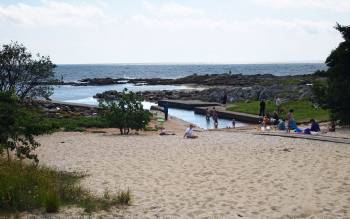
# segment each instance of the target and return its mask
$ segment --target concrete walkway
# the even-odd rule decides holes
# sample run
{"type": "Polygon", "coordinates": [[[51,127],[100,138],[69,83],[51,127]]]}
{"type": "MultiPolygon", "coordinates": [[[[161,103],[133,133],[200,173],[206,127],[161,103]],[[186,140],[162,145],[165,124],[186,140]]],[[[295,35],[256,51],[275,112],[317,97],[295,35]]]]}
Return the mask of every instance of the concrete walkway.
{"type": "Polygon", "coordinates": [[[228,119],[232,120],[231,119],[235,118],[235,120],[242,122],[257,124],[263,119],[260,116],[244,113],[228,111],[225,107],[218,103],[212,102],[205,102],[198,100],[160,100],[162,101],[158,101],[158,105],[162,107],[163,107],[166,103],[168,107],[173,108],[192,110],[196,113],[205,115],[206,113],[206,109],[212,110],[214,106],[219,118],[228,119]]]}
{"type": "Polygon", "coordinates": [[[320,135],[315,135],[297,134],[289,133],[271,132],[257,132],[252,134],[259,135],[272,136],[281,137],[294,138],[311,140],[327,142],[339,143],[346,144],[350,144],[350,138],[339,137],[320,135]]]}

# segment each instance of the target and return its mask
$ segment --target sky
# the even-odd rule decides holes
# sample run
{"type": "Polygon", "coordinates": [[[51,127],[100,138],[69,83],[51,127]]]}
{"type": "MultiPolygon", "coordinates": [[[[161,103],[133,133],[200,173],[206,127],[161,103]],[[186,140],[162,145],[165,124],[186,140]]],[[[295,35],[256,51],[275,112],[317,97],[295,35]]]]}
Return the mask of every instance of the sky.
{"type": "Polygon", "coordinates": [[[171,0],[64,0],[0,0],[0,44],[7,44],[14,40],[24,44],[31,52],[50,56],[53,61],[58,64],[139,63],[225,63],[229,64],[299,62],[323,62],[329,54],[342,40],[341,36],[334,28],[336,22],[345,25],[350,25],[350,0],[171,0]]]}

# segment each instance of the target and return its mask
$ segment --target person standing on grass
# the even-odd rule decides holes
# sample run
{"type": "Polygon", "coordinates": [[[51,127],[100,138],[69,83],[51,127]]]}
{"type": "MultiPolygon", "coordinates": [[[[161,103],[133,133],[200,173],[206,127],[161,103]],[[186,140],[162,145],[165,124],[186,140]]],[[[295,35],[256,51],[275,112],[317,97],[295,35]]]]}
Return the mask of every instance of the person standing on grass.
{"type": "Polygon", "coordinates": [[[260,104],[259,116],[265,116],[265,110],[266,104],[263,98],[260,103],[260,104]]]}
{"type": "Polygon", "coordinates": [[[277,113],[280,114],[281,108],[280,109],[281,105],[281,99],[278,97],[277,97],[275,102],[276,106],[277,113]]]}

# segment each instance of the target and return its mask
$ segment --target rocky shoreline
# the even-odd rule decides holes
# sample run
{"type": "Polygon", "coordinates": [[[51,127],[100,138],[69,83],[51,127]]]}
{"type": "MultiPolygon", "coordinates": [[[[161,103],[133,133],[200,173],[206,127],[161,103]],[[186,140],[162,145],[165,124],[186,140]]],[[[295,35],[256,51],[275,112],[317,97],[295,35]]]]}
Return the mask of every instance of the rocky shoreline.
{"type": "Polygon", "coordinates": [[[120,78],[86,78],[81,80],[77,82],[66,82],[59,80],[44,83],[50,85],[62,85],[85,86],[99,86],[103,85],[124,84],[130,83],[136,85],[177,85],[192,84],[196,85],[217,86],[253,86],[255,85],[268,86],[276,84],[288,84],[303,85],[312,83],[316,80],[322,80],[323,78],[319,76],[314,74],[306,75],[284,76],[277,76],[270,74],[259,74],[253,75],[231,74],[213,74],[199,75],[195,74],[181,78],[173,79],[154,78],[148,79],[144,79],[140,78],[136,79],[120,78]]]}
{"type": "MultiPolygon", "coordinates": [[[[207,102],[222,102],[223,97],[226,93],[228,102],[232,102],[250,100],[258,100],[262,99],[271,100],[275,99],[277,97],[283,98],[285,100],[300,100],[310,98],[312,98],[312,91],[311,86],[305,85],[273,85],[268,87],[264,86],[255,85],[250,87],[232,87],[224,86],[208,88],[203,90],[197,90],[193,89],[187,90],[172,90],[150,91],[137,92],[136,94],[146,100],[152,102],[156,102],[163,99],[178,100],[199,100],[207,102]]],[[[117,100],[120,96],[121,92],[112,90],[97,94],[93,97],[100,99],[117,100]]]]}
{"type": "MultiPolygon", "coordinates": [[[[269,74],[260,75],[224,74],[200,75],[194,74],[186,77],[175,79],[170,79],[154,78],[150,79],[104,78],[89,78],[83,79],[78,82],[67,82],[57,81],[56,85],[91,86],[96,86],[120,84],[148,85],[195,85],[206,89],[171,90],[147,91],[137,92],[137,95],[141,96],[148,101],[155,102],[164,99],[189,100],[193,99],[212,102],[222,102],[223,97],[226,93],[228,102],[265,99],[272,100],[278,97],[289,100],[313,99],[312,89],[312,85],[317,81],[325,80],[325,78],[316,74],[288,76],[276,76],[269,74]]],[[[97,94],[93,97],[100,99],[104,99],[115,100],[119,98],[120,93],[114,90],[112,90],[97,94]]]]}

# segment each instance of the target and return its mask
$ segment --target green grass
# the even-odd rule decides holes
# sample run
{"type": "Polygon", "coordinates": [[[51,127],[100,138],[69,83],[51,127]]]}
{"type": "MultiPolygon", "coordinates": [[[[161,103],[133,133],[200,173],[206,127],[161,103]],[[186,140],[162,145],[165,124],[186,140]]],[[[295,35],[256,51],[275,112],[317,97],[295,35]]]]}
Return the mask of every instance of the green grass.
{"type": "MultiPolygon", "coordinates": [[[[302,123],[309,122],[311,118],[313,118],[320,122],[329,121],[329,115],[328,111],[319,108],[315,108],[311,102],[306,100],[300,101],[290,101],[282,104],[281,106],[282,110],[281,117],[284,118],[289,110],[292,109],[294,110],[294,117],[298,123],[302,123]]],[[[259,114],[259,101],[252,101],[248,102],[238,102],[226,108],[231,111],[242,112],[256,115],[259,114]]],[[[266,101],[266,113],[270,113],[272,115],[276,108],[274,102],[270,101],[266,101]]]]}
{"type": "Polygon", "coordinates": [[[38,167],[31,164],[27,164],[14,160],[10,162],[4,160],[0,158],[0,213],[5,214],[14,213],[24,211],[30,211],[36,209],[40,209],[49,212],[57,212],[60,207],[73,205],[84,208],[86,212],[102,210],[106,210],[114,206],[129,205],[131,200],[130,191],[124,192],[119,192],[118,194],[100,197],[95,196],[85,189],[80,186],[79,182],[85,175],[77,173],[69,173],[59,171],[45,167],[38,167]]]}
{"type": "Polygon", "coordinates": [[[43,117],[41,122],[43,126],[53,127],[54,130],[59,130],[63,129],[63,131],[71,131],[80,132],[85,131],[86,128],[108,128],[109,124],[103,118],[99,116],[95,117],[75,116],[77,117],[56,118],[47,118],[43,117]]]}

